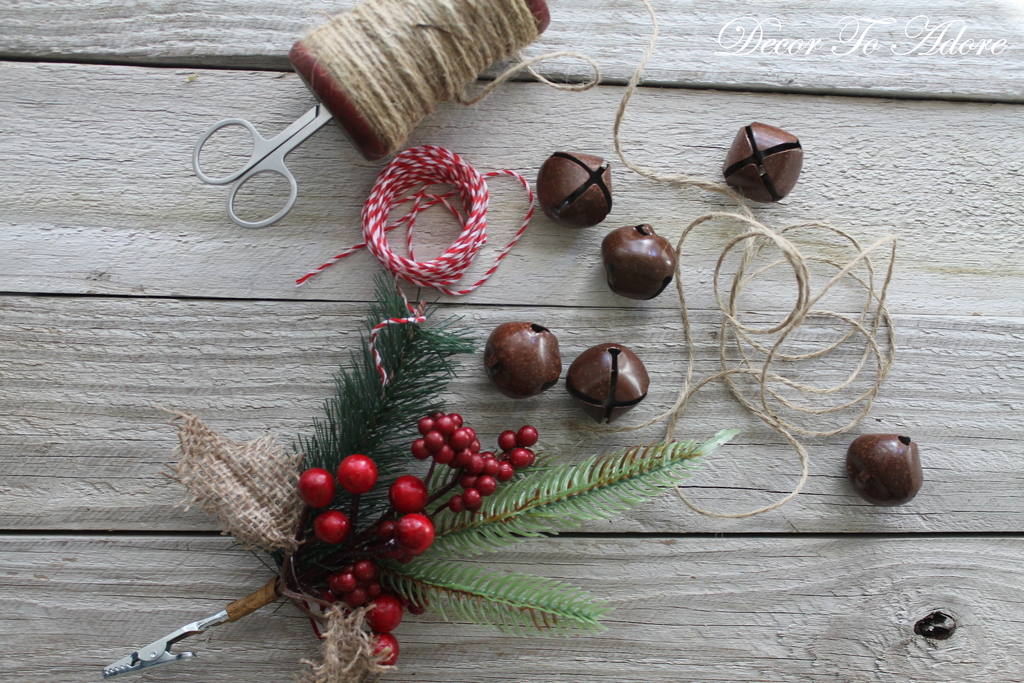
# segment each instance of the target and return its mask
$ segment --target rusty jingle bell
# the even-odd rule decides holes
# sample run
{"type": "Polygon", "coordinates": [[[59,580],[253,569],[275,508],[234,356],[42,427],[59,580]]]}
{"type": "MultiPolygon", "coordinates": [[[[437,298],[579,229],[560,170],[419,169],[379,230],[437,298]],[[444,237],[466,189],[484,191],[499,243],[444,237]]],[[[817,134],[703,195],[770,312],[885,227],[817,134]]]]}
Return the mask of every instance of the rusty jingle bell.
{"type": "Polygon", "coordinates": [[[539,203],[545,215],[560,226],[579,228],[591,227],[603,221],[610,211],[612,206],[610,166],[600,157],[588,154],[555,152],[541,166],[537,179],[537,194],[539,203]]]}
{"type": "Polygon", "coordinates": [[[787,196],[796,184],[802,168],[803,152],[799,140],[784,130],[764,124],[755,122],[741,129],[735,137],[723,166],[723,172],[727,184],[741,191],[745,197],[758,202],[776,202],[787,196]]]}
{"type": "Polygon", "coordinates": [[[649,378],[643,363],[630,349],[621,344],[607,343],[586,349],[571,365],[566,378],[566,389],[581,405],[586,412],[598,422],[612,422],[642,401],[648,393],[649,378]]]}
{"type": "Polygon", "coordinates": [[[609,233],[603,240],[601,252],[609,287],[615,293],[628,298],[643,300],[655,298],[671,283],[676,267],[676,254],[668,240],[657,234],[649,224],[621,227],[609,233]]]}
{"type": "Polygon", "coordinates": [[[505,395],[512,398],[525,398],[541,393],[557,383],[562,367],[557,338],[550,330],[538,324],[526,322],[509,322],[498,326],[491,334],[485,346],[484,357],[485,368],[492,383],[505,395]]]}
{"type": "Polygon", "coordinates": [[[855,439],[848,448],[846,463],[848,476],[852,486],[861,498],[873,504],[881,506],[896,506],[910,501],[919,491],[923,483],[923,474],[917,446],[909,437],[895,434],[864,434],[855,439]]]}

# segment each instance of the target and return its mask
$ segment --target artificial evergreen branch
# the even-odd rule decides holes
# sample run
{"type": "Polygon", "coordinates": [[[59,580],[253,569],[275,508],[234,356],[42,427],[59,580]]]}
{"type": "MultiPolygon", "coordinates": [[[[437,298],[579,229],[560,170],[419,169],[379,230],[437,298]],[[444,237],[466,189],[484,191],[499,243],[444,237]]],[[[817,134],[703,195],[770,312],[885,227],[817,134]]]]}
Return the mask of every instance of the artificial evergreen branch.
{"type": "Polygon", "coordinates": [[[591,457],[577,464],[558,466],[534,473],[504,488],[486,501],[482,510],[476,514],[438,515],[436,522],[436,537],[428,556],[473,555],[499,549],[528,538],[546,535],[577,526],[582,521],[606,519],[658,495],[664,487],[676,484],[686,477],[694,459],[704,456],[736,435],[739,430],[724,430],[702,445],[692,442],[673,442],[634,447],[615,454],[591,457]]]}
{"type": "MultiPolygon", "coordinates": [[[[456,329],[451,319],[429,324],[429,328],[415,324],[391,325],[380,331],[375,343],[389,377],[389,383],[383,387],[367,339],[374,326],[385,319],[409,317],[409,311],[393,282],[384,274],[376,278],[375,300],[364,323],[367,334],[363,335],[360,351],[352,354],[348,367],[342,367],[335,376],[335,394],[324,403],[326,418],[314,420],[312,437],[299,436],[297,448],[306,454],[302,467],[321,467],[333,473],[344,458],[354,453],[371,454],[383,479],[392,478],[412,460],[407,447],[415,432],[417,418],[442,408],[439,398],[453,375],[450,359],[457,354],[472,352],[473,344],[467,330],[456,329]]],[[[378,516],[386,507],[387,487],[378,487],[360,499],[361,515],[369,520],[378,516]]],[[[340,487],[334,502],[335,507],[347,508],[352,500],[340,487]]],[[[305,553],[302,560],[320,560],[317,553],[305,553]]]]}
{"type": "Polygon", "coordinates": [[[487,573],[464,563],[440,561],[418,561],[407,564],[388,562],[381,564],[381,580],[392,590],[416,604],[429,605],[448,621],[453,617],[523,635],[580,635],[597,633],[606,629],[598,620],[611,609],[601,601],[579,588],[554,580],[514,573],[487,573]]]}

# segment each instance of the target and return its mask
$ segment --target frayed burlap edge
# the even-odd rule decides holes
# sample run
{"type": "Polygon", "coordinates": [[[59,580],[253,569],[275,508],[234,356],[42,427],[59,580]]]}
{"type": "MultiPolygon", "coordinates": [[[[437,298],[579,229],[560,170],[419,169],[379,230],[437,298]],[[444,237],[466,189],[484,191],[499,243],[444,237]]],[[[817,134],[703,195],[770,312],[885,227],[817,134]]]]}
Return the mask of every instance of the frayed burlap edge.
{"type": "Polygon", "coordinates": [[[327,626],[323,633],[321,652],[322,661],[316,662],[306,659],[301,660],[299,664],[310,667],[298,674],[297,683],[371,683],[378,680],[381,674],[394,668],[380,664],[382,656],[373,654],[375,645],[371,634],[362,628],[365,615],[369,608],[365,607],[350,612],[338,605],[334,605],[324,614],[327,626]]]}
{"type": "Polygon", "coordinates": [[[292,551],[296,548],[295,531],[302,508],[297,486],[302,455],[286,453],[273,434],[266,434],[249,443],[238,443],[210,429],[194,415],[169,410],[175,416],[168,423],[178,426],[179,445],[175,453],[178,460],[167,474],[185,486],[188,494],[183,502],[187,508],[193,505],[216,517],[223,533],[232,535],[243,547],[292,551]]]}

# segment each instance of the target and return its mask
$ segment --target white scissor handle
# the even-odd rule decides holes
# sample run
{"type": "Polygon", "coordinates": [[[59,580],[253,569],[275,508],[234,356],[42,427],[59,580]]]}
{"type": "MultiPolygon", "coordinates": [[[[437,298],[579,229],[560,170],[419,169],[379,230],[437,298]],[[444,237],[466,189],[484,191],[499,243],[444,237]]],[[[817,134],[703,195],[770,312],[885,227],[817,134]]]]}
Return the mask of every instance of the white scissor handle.
{"type": "Polygon", "coordinates": [[[250,170],[273,150],[276,145],[261,136],[249,121],[242,119],[234,118],[220,121],[212,126],[198,139],[194,148],[192,157],[193,169],[196,174],[203,182],[214,185],[223,185],[234,181],[250,170]],[[214,133],[229,126],[240,126],[248,130],[252,138],[253,149],[250,158],[242,168],[227,176],[216,178],[209,176],[202,171],[200,163],[200,156],[203,146],[214,133]]]}
{"type": "Polygon", "coordinates": [[[251,168],[243,173],[231,187],[227,200],[227,212],[231,219],[241,227],[250,228],[263,228],[283,218],[292,208],[297,198],[298,192],[297,182],[293,175],[287,168],[283,162],[284,153],[279,149],[251,168]],[[235,212],[234,205],[237,192],[250,178],[261,173],[275,173],[281,175],[288,181],[290,186],[288,198],[282,209],[269,218],[257,221],[247,221],[239,217],[235,212]]]}

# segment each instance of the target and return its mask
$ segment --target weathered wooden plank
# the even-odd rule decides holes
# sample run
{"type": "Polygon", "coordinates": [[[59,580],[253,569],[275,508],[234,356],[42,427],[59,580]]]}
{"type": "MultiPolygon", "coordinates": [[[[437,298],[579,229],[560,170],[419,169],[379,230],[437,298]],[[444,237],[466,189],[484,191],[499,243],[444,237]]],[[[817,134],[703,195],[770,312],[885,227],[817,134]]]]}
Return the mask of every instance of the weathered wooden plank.
{"type": "MultiPolygon", "coordinates": [[[[294,74],[203,71],[198,75],[161,69],[7,63],[8,85],[0,111],[7,132],[0,153],[5,210],[0,218],[0,288],[5,291],[366,300],[377,265],[369,254],[358,254],[298,289],[292,280],[359,239],[359,209],[381,165],[362,161],[331,125],[288,158],[301,188],[297,206],[280,224],[257,232],[236,227],[223,213],[227,189],[201,184],[190,171],[190,154],[197,136],[211,123],[228,116],[248,116],[264,132],[279,131],[313,102],[294,74]]],[[[1024,312],[1016,293],[1024,284],[1024,254],[1013,242],[1024,221],[1014,202],[1024,170],[1024,139],[1015,134],[1020,106],[648,89],[638,95],[623,136],[639,162],[715,178],[736,129],[754,119],[781,124],[802,136],[807,153],[804,175],[795,192],[782,204],[757,208],[758,216],[775,225],[825,218],[867,242],[890,232],[900,235],[900,258],[889,302],[900,313],[1019,316],[1024,312]]],[[[622,88],[608,87],[576,97],[531,84],[514,84],[471,112],[445,108],[422,125],[411,142],[441,144],[459,152],[480,169],[512,168],[532,178],[549,151],[569,146],[613,157],[609,127],[622,88]],[[551,121],[573,121],[572,135],[551,121]]],[[[494,279],[465,300],[479,303],[596,306],[675,307],[670,293],[641,305],[611,294],[603,281],[598,245],[606,227],[580,231],[561,229],[539,215],[494,279]]],[[[615,207],[607,227],[645,221],[671,237],[698,214],[731,207],[705,195],[658,185],[620,169],[614,175],[615,207]]],[[[709,273],[733,226],[721,223],[696,236],[688,261],[692,295],[710,301],[709,273]]],[[[507,181],[496,180],[490,219],[493,250],[512,234],[524,210],[523,196],[507,181]]],[[[452,227],[440,219],[424,232],[420,258],[439,253],[453,238],[452,227]]],[[[758,307],[789,307],[790,287],[764,287],[758,307]]],[[[482,257],[470,274],[483,273],[490,260],[482,257]]]]}
{"type": "MultiPolygon", "coordinates": [[[[854,0],[834,6],[809,1],[769,2],[659,0],[654,3],[662,26],[659,47],[647,71],[648,82],[696,87],[945,98],[979,98],[1020,102],[1024,94],[1019,72],[1024,55],[1019,32],[1022,13],[1018,3],[994,0],[971,3],[969,10],[956,0],[893,2],[854,0]]],[[[307,29],[322,22],[325,15],[354,5],[353,0],[296,2],[227,0],[223,2],[151,0],[127,4],[40,0],[31,3],[6,3],[0,10],[0,57],[69,61],[110,61],[160,65],[288,69],[287,50],[307,29]]],[[[567,49],[586,51],[600,63],[606,77],[623,81],[632,74],[650,36],[650,22],[639,0],[551,0],[552,25],[528,54],[567,49]]],[[[562,59],[545,66],[547,74],[585,77],[589,74],[580,63],[562,59]]]]}
{"type": "MultiPolygon", "coordinates": [[[[609,600],[614,608],[604,635],[572,640],[513,637],[480,627],[440,622],[434,615],[408,616],[395,632],[402,648],[400,666],[386,681],[674,681],[841,681],[963,683],[1020,680],[1024,596],[1020,538],[681,538],[653,539],[547,539],[473,562],[572,581],[609,600]],[[953,616],[959,626],[947,641],[931,640],[914,634],[914,623],[937,609],[953,616]]],[[[101,666],[191,620],[219,610],[227,602],[262,584],[271,574],[255,558],[220,538],[162,538],[2,537],[0,546],[4,591],[0,592],[0,653],[9,683],[56,679],[73,683],[98,680],[101,666]]],[[[316,646],[307,621],[287,604],[277,611],[267,608],[235,624],[226,624],[176,646],[196,651],[200,658],[155,669],[147,679],[167,681],[278,681],[290,679],[301,657],[314,655],[316,646]]]]}
{"type": "MultiPolygon", "coordinates": [[[[363,305],[308,302],[203,301],[5,296],[0,303],[0,529],[78,529],[187,530],[216,528],[201,512],[174,509],[183,492],[160,474],[177,441],[155,405],[196,412],[222,432],[242,441],[270,428],[289,441],[307,429],[331,390],[331,374],[355,346],[363,305]]],[[[918,499],[899,509],[881,509],[860,502],[846,482],[843,463],[850,436],[810,440],[812,477],[803,495],[777,512],[741,521],[712,520],[689,512],[670,492],[613,522],[588,525],[590,531],[703,532],[830,532],[1017,531],[1024,527],[1024,464],[1018,456],[1024,442],[1020,411],[1024,405],[1024,320],[899,316],[900,348],[895,366],[875,408],[852,434],[878,431],[908,433],[920,443],[926,483],[918,499]]],[[[633,425],[671,406],[686,362],[678,317],[669,311],[617,311],[469,306],[446,308],[444,312],[463,316],[481,343],[498,323],[523,318],[549,325],[559,336],[565,368],[586,347],[612,339],[628,343],[646,363],[653,382],[648,400],[620,422],[633,425]]],[[[683,437],[706,438],[721,428],[743,428],[734,445],[722,449],[694,475],[689,493],[703,505],[722,511],[744,511],[771,502],[795,484],[799,470],[795,456],[778,437],[739,407],[721,385],[712,385],[699,395],[679,427],[683,437]]],[[[543,449],[570,458],[661,438],[664,429],[656,426],[632,434],[599,434],[561,386],[530,400],[512,401],[495,392],[483,374],[479,352],[464,359],[446,398],[491,444],[502,429],[532,423],[541,431],[543,449]]],[[[717,324],[708,312],[697,312],[694,323],[699,352],[696,376],[715,371],[717,324]]],[[[800,366],[797,377],[811,383],[836,382],[854,362],[853,351],[800,366]]],[[[834,338],[831,326],[811,325],[794,349],[834,338]]]]}

